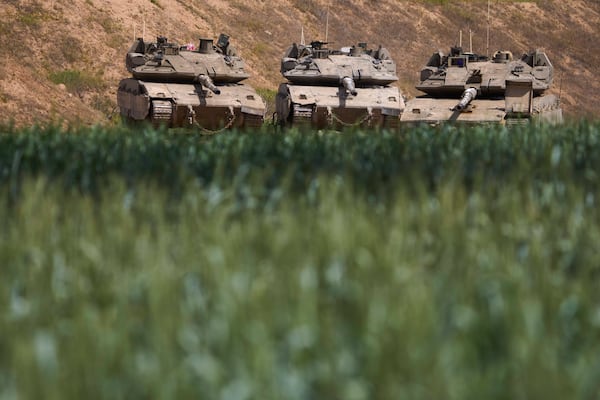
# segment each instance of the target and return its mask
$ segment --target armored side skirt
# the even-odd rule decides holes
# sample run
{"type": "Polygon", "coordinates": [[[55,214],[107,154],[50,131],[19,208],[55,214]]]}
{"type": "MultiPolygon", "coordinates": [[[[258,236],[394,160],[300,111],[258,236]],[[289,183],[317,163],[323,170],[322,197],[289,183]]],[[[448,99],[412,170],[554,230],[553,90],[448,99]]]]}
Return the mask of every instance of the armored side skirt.
{"type": "Polygon", "coordinates": [[[218,85],[221,94],[217,95],[198,84],[185,84],[146,82],[133,79],[125,79],[120,82],[117,97],[121,115],[128,120],[141,121],[147,120],[156,125],[164,125],[171,128],[182,127],[195,127],[206,130],[215,131],[227,128],[235,128],[258,127],[262,125],[266,108],[265,103],[255,90],[245,84],[236,84],[218,85]]]}
{"type": "Polygon", "coordinates": [[[305,125],[317,128],[339,128],[351,126],[397,128],[404,105],[403,99],[397,87],[382,87],[356,88],[357,95],[348,94],[344,87],[316,86],[303,86],[284,83],[280,85],[276,101],[277,120],[279,124],[286,126],[297,125],[305,125]]]}

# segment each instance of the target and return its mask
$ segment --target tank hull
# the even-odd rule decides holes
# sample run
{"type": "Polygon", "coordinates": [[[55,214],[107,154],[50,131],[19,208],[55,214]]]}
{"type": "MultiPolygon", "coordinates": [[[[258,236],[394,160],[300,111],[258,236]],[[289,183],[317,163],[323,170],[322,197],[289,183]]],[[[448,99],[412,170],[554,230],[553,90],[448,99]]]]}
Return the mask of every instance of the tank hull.
{"type": "Polygon", "coordinates": [[[400,115],[404,107],[404,102],[397,87],[384,87],[356,88],[357,95],[350,95],[343,87],[329,86],[311,86],[282,83],[279,88],[276,100],[277,118],[278,124],[284,126],[308,126],[319,129],[326,128],[336,129],[357,126],[366,127],[395,128],[399,127],[400,115]]]}
{"type": "Polygon", "coordinates": [[[117,100],[121,116],[125,119],[131,121],[148,121],[155,125],[163,125],[170,128],[198,128],[208,133],[212,133],[229,128],[256,128],[262,125],[266,108],[264,102],[254,89],[247,85],[241,84],[217,84],[221,94],[215,94],[198,84],[148,82],[130,78],[121,80],[117,94],[117,100]]]}
{"type": "Polygon", "coordinates": [[[552,94],[539,97],[532,98],[532,109],[519,113],[508,113],[506,99],[474,99],[464,111],[456,111],[457,99],[441,99],[424,96],[407,100],[405,112],[401,115],[401,123],[406,125],[423,123],[433,125],[450,122],[470,124],[499,124],[542,123],[557,124],[563,121],[562,112],[558,98],[552,94]]]}

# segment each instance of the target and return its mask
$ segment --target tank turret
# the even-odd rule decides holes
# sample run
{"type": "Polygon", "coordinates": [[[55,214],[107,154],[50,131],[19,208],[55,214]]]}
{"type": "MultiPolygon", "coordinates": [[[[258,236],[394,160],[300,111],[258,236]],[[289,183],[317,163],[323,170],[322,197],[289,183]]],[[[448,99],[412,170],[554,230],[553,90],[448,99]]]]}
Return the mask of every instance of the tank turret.
{"type": "Polygon", "coordinates": [[[479,97],[491,97],[504,95],[506,88],[506,80],[515,78],[531,80],[535,96],[540,95],[550,88],[553,80],[553,67],[545,53],[539,49],[526,54],[520,59],[514,59],[510,51],[497,51],[492,58],[462,51],[461,47],[452,47],[449,56],[445,56],[440,52],[435,52],[420,74],[421,78],[416,88],[432,96],[440,97],[459,96],[468,88],[475,88],[479,97]]]}
{"type": "Polygon", "coordinates": [[[420,72],[420,81],[416,88],[427,94],[411,100],[407,103],[407,112],[403,114],[402,121],[436,123],[447,121],[513,123],[526,122],[532,119],[545,120],[551,122],[562,122],[562,115],[559,99],[555,95],[545,94],[551,87],[553,79],[553,67],[545,52],[541,50],[530,51],[517,60],[511,52],[505,50],[497,51],[491,58],[470,52],[464,52],[461,47],[452,47],[448,56],[437,50],[420,72]]]}
{"type": "Polygon", "coordinates": [[[314,127],[368,125],[372,126],[397,127],[399,120],[399,116],[404,107],[403,99],[398,89],[390,85],[398,80],[396,73],[396,65],[385,48],[380,46],[375,50],[369,49],[364,41],[358,45],[334,50],[327,47],[329,43],[321,41],[314,41],[307,45],[293,43],[286,51],[281,61],[281,72],[288,82],[281,84],[276,98],[277,120],[281,125],[308,124],[314,127]]]}
{"type": "Polygon", "coordinates": [[[249,127],[262,125],[265,111],[265,104],[255,90],[239,82],[249,77],[244,68],[244,62],[230,45],[228,35],[220,34],[216,44],[209,38],[200,38],[197,48],[194,44],[180,45],[168,41],[167,37],[159,36],[155,42],[146,43],[143,38],[136,39],[126,55],[126,67],[133,77],[120,81],[117,97],[121,113],[125,119],[137,121],[148,120],[156,124],[164,124],[170,127],[199,127],[205,130],[213,130],[232,127],[249,127]]]}
{"type": "Polygon", "coordinates": [[[294,44],[286,51],[281,64],[281,72],[290,83],[329,86],[338,86],[344,78],[353,79],[357,87],[367,87],[376,85],[386,86],[398,80],[396,73],[396,64],[389,58],[389,54],[386,49],[369,50],[366,43],[359,43],[358,46],[346,47],[339,50],[333,50],[326,48],[327,42],[314,41],[308,46],[294,44]]]}

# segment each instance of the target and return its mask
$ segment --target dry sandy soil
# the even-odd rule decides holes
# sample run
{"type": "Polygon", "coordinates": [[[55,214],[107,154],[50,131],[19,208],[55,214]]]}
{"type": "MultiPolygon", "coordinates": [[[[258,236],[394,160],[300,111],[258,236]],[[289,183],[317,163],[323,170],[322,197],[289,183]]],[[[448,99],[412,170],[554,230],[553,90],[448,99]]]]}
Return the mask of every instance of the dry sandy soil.
{"type": "MultiPolygon", "coordinates": [[[[486,53],[487,1],[427,1],[361,0],[357,1],[285,0],[280,1],[242,0],[127,0],[4,0],[0,5],[0,39],[4,46],[0,71],[0,122],[12,121],[18,125],[55,121],[90,124],[106,123],[116,104],[116,85],[127,73],[124,64],[124,56],[134,36],[144,36],[149,39],[161,34],[178,43],[196,42],[199,37],[215,37],[222,32],[229,33],[233,44],[245,59],[251,76],[249,83],[267,93],[276,89],[280,81],[279,64],[282,53],[293,41],[299,41],[302,28],[307,40],[324,39],[328,19],[327,38],[334,48],[365,41],[374,46],[381,44],[390,50],[398,66],[398,86],[409,97],[419,94],[414,88],[421,65],[438,49],[445,51],[458,42],[459,30],[463,32],[463,46],[468,45],[468,31],[473,31],[473,46],[475,51],[486,53]],[[61,84],[65,72],[80,77],[78,85],[61,84]]],[[[600,25],[600,2],[580,0],[546,0],[533,2],[492,0],[490,4],[490,53],[503,47],[518,55],[532,48],[544,48],[555,66],[555,93],[560,93],[566,114],[574,118],[589,116],[596,118],[600,108],[600,53],[597,41],[600,25]]]]}

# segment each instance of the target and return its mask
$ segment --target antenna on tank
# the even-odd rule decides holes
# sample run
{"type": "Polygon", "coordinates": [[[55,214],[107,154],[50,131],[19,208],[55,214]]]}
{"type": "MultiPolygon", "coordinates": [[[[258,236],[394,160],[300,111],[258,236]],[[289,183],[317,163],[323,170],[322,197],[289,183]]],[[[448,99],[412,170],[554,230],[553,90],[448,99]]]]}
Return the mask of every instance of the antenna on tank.
{"type": "Polygon", "coordinates": [[[146,24],[145,17],[144,15],[143,22],[143,29],[142,38],[145,42],[145,38],[146,24]]]}
{"type": "Polygon", "coordinates": [[[459,30],[459,47],[462,47],[462,30],[459,30]]]}
{"type": "Polygon", "coordinates": [[[326,20],[325,37],[325,42],[328,42],[328,34],[329,16],[329,7],[328,5],[326,16],[326,20]]]}
{"type": "Polygon", "coordinates": [[[301,45],[305,45],[305,39],[303,27],[302,25],[301,30],[301,34],[300,43],[301,45]]]}
{"type": "Polygon", "coordinates": [[[472,39],[473,35],[472,35],[473,33],[471,29],[469,29],[469,40],[470,50],[468,50],[472,53],[473,52],[472,39]]]}
{"type": "Polygon", "coordinates": [[[487,26],[486,45],[486,56],[489,57],[489,48],[490,28],[490,0],[488,0],[487,5],[487,26]]]}

